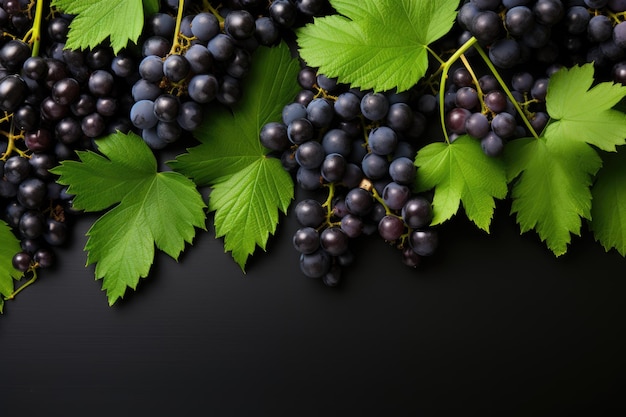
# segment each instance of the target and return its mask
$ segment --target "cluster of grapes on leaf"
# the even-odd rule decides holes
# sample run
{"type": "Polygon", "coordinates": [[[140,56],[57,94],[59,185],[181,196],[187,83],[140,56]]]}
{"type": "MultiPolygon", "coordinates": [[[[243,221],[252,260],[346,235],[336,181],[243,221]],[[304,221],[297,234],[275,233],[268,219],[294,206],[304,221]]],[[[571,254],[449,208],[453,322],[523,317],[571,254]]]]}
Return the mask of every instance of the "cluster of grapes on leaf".
{"type": "Polygon", "coordinates": [[[431,202],[428,195],[413,193],[412,188],[416,173],[414,157],[427,126],[426,116],[412,106],[413,92],[402,93],[366,91],[341,84],[305,65],[299,73],[298,82],[302,88],[292,103],[285,104],[281,120],[265,123],[260,132],[260,140],[263,145],[279,155],[285,168],[294,174],[299,187],[305,191],[305,196],[293,207],[293,212],[301,227],[293,235],[293,245],[300,255],[300,268],[304,275],[322,280],[327,286],[336,286],[341,282],[342,270],[355,260],[350,241],[361,236],[376,234],[399,249],[404,264],[417,267],[422,257],[433,255],[438,244],[438,232],[429,226],[432,214],[431,202]],[[318,191],[326,191],[325,201],[320,201],[318,191]]]}
{"type": "Polygon", "coordinates": [[[350,240],[361,235],[377,234],[400,250],[405,264],[416,267],[423,257],[433,255],[438,245],[437,230],[430,224],[433,212],[431,195],[412,191],[417,169],[412,163],[416,152],[426,142],[422,135],[429,121],[440,117],[442,131],[446,141],[451,142],[463,135],[479,140],[484,154],[500,158],[507,142],[517,138],[539,136],[549,121],[545,100],[551,75],[562,67],[593,62],[599,78],[624,83],[626,74],[625,1],[493,0],[468,0],[461,3],[455,27],[440,43],[464,51],[449,62],[439,56],[433,70],[412,89],[404,93],[364,91],[340,84],[304,64],[298,80],[303,89],[293,102],[285,106],[281,121],[269,122],[260,133],[261,143],[279,154],[286,169],[294,173],[298,187],[307,192],[325,190],[326,194],[303,197],[293,209],[300,226],[292,240],[300,256],[301,269],[305,276],[321,278],[326,285],[335,286],[341,281],[341,268],[353,262],[350,240]],[[475,42],[482,48],[472,48],[475,42]]]}
{"type": "Polygon", "coordinates": [[[140,77],[132,87],[134,103],[130,115],[133,125],[140,130],[144,141],[154,149],[160,149],[178,140],[185,131],[194,131],[202,120],[206,104],[216,101],[231,107],[243,98],[242,81],[251,68],[253,51],[260,46],[276,46],[290,29],[310,20],[312,16],[325,12],[329,6],[327,0],[279,0],[270,2],[255,0],[235,0],[223,2],[216,8],[206,1],[196,3],[188,1],[183,9],[179,9],[179,0],[166,1],[170,10],[164,10],[150,17],[145,31],[138,71],[140,77]],[[175,12],[179,12],[180,26],[176,35],[177,23],[175,12]]]}
{"type": "Polygon", "coordinates": [[[69,237],[72,216],[76,214],[72,207],[72,198],[49,171],[61,161],[74,158],[77,150],[91,149],[93,139],[118,130],[127,131],[132,127],[128,118],[128,112],[132,103],[129,86],[123,82],[134,70],[133,60],[124,54],[115,55],[110,48],[104,46],[85,51],[73,51],[64,48],[72,17],[44,7],[45,2],[4,0],[0,5],[0,25],[3,33],[0,42],[0,178],[0,216],[13,230],[21,245],[21,251],[13,256],[14,269],[25,272],[52,266],[56,260],[54,248],[64,244],[69,237]]]}
{"type": "Polygon", "coordinates": [[[313,15],[328,12],[327,0],[278,0],[271,2],[255,0],[231,0],[222,2],[190,1],[186,2],[163,0],[158,12],[145,18],[144,28],[138,42],[116,52],[106,43],[84,50],[66,48],[71,23],[75,16],[50,8],[48,2],[31,0],[0,0],[0,160],[0,219],[9,225],[20,242],[21,250],[13,256],[13,267],[27,275],[56,264],[55,248],[66,244],[70,236],[73,217],[80,214],[72,205],[73,198],[50,171],[62,161],[76,159],[77,151],[96,150],[93,141],[116,132],[140,134],[148,145],[156,151],[194,131],[204,116],[204,106],[213,101],[228,106],[242,100],[241,81],[250,68],[252,52],[259,46],[275,46],[295,27],[311,20],[313,15]]]}

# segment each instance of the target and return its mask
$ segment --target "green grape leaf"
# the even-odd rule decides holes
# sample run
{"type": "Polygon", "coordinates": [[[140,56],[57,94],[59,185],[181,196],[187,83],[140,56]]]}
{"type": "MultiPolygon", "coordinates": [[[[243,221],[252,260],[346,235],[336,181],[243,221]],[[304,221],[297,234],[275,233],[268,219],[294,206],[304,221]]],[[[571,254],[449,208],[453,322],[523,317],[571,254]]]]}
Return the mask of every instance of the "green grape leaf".
{"type": "Polygon", "coordinates": [[[263,125],[272,121],[280,121],[284,103],[292,102],[299,89],[297,75],[300,67],[297,60],[293,59],[287,46],[281,44],[271,48],[259,48],[253,57],[255,64],[242,85],[247,97],[231,110],[221,107],[215,109],[201,126],[195,131],[195,135],[201,143],[168,163],[173,169],[193,179],[199,185],[213,187],[209,199],[209,209],[215,212],[215,223],[216,237],[224,237],[225,250],[230,251],[235,261],[245,273],[246,261],[258,245],[264,251],[270,234],[274,234],[278,223],[279,210],[285,213],[294,195],[294,185],[290,174],[286,172],[278,159],[268,156],[269,150],[263,147],[259,140],[259,133],[263,125]]]}
{"type": "Polygon", "coordinates": [[[144,22],[144,12],[142,0],[52,0],[51,5],[66,13],[75,15],[69,27],[68,38],[65,46],[69,49],[88,49],[96,46],[108,39],[115,54],[125,47],[129,41],[136,43],[142,31],[144,22]]]}
{"type": "Polygon", "coordinates": [[[403,91],[413,87],[425,74],[428,67],[428,45],[448,33],[455,21],[459,1],[455,0],[427,1],[401,0],[362,0],[358,2],[343,0],[330,0],[331,4],[339,14],[315,18],[313,22],[297,29],[296,34],[300,55],[308,65],[319,68],[320,72],[329,77],[336,77],[340,82],[364,89],[372,89],[376,91],[392,90],[403,91]]]}
{"type": "Polygon", "coordinates": [[[462,135],[450,144],[439,142],[429,144],[419,150],[415,159],[415,164],[418,168],[416,177],[415,190],[419,192],[426,191],[434,188],[432,225],[441,224],[456,214],[462,201],[466,215],[481,229],[488,232],[493,215],[495,204],[494,198],[501,199],[505,198],[508,192],[505,168],[501,159],[487,156],[482,150],[479,141],[466,135],[462,135]]]}
{"type": "Polygon", "coordinates": [[[9,297],[14,291],[14,280],[21,279],[22,273],[14,268],[12,264],[12,257],[21,250],[19,241],[14,234],[9,226],[4,221],[0,220],[0,306],[0,313],[3,313],[4,299],[5,297],[9,297]]]}
{"type": "Polygon", "coordinates": [[[607,151],[615,151],[617,145],[624,144],[626,136],[626,116],[614,108],[626,95],[626,87],[610,83],[599,83],[594,86],[594,71],[592,63],[570,68],[564,68],[553,74],[549,82],[545,106],[551,119],[539,138],[527,138],[512,140],[505,148],[505,160],[507,164],[507,176],[511,184],[512,210],[522,233],[535,229],[541,239],[557,257],[566,253],[572,234],[579,235],[583,219],[591,219],[592,196],[590,188],[594,177],[602,165],[602,160],[594,147],[607,151]]]}
{"type": "Polygon", "coordinates": [[[596,175],[596,180],[591,189],[592,195],[591,220],[589,224],[596,240],[601,243],[605,250],[616,249],[622,256],[626,256],[626,180],[626,152],[620,151],[608,154],[603,159],[603,165],[596,175]]]}
{"type": "Polygon", "coordinates": [[[522,233],[535,229],[541,239],[557,257],[567,252],[567,247],[571,240],[571,233],[580,236],[581,218],[590,219],[591,199],[590,187],[593,176],[602,165],[602,161],[595,150],[585,143],[574,141],[570,143],[552,142],[546,136],[538,139],[532,138],[517,139],[506,145],[505,152],[509,179],[518,179],[514,182],[511,192],[512,204],[511,213],[515,214],[522,233]]]}
{"type": "Polygon", "coordinates": [[[546,101],[547,111],[552,120],[543,134],[552,141],[564,140],[568,142],[575,141],[585,142],[606,151],[615,151],[615,146],[623,144],[626,137],[626,114],[613,108],[626,96],[626,86],[607,82],[603,82],[591,87],[594,81],[594,72],[593,63],[569,68],[563,68],[551,76],[548,86],[546,101]]]}
{"type": "Polygon", "coordinates": [[[87,265],[96,264],[95,271],[96,279],[103,279],[102,285],[107,294],[109,305],[123,297],[127,288],[136,289],[139,279],[147,276],[154,259],[155,247],[177,260],[186,243],[191,243],[195,235],[195,228],[206,229],[205,203],[193,182],[179,173],[169,171],[157,173],[157,165],[152,151],[138,135],[116,133],[95,141],[99,153],[91,151],[78,151],[78,161],[66,160],[50,171],[59,176],[58,183],[68,186],[68,193],[75,195],[76,207],[88,211],[99,211],[113,206],[95,221],[87,233],[88,239],[84,249],[88,252],[87,265]]]}

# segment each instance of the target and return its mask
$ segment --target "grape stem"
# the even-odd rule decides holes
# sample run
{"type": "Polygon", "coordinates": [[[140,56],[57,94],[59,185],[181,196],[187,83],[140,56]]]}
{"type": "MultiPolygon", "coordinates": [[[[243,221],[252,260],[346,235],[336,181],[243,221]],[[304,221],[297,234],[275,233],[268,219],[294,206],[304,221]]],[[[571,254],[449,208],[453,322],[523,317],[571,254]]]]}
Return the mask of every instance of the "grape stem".
{"type": "Polygon", "coordinates": [[[448,73],[453,63],[457,61],[464,53],[477,43],[477,39],[473,36],[465,42],[455,53],[446,60],[441,71],[441,79],[439,93],[439,101],[441,124],[445,140],[449,145],[450,141],[449,136],[445,127],[445,82],[448,77],[448,73]]]}
{"type": "Polygon", "coordinates": [[[539,136],[534,129],[530,123],[524,112],[517,101],[513,96],[510,90],[502,78],[484,50],[479,44],[475,44],[475,48],[483,59],[486,64],[489,68],[503,89],[505,93],[512,103],[514,107],[520,116],[525,125],[531,133],[534,138],[538,140],[539,136]]]}
{"type": "Polygon", "coordinates": [[[185,0],[179,0],[179,4],[178,8],[175,28],[173,41],[172,46],[170,50],[170,54],[177,54],[181,47],[180,40],[180,28],[183,16],[184,10],[184,6],[185,0]]]}
{"type": "MultiPolygon", "coordinates": [[[[498,82],[520,116],[523,122],[535,139],[539,137],[515,98],[484,50],[477,41],[476,37],[472,36],[449,58],[443,63],[441,71],[441,79],[439,93],[439,101],[441,124],[445,140],[449,145],[450,141],[449,136],[445,126],[445,88],[443,88],[448,77],[448,73],[453,63],[460,59],[468,70],[478,88],[480,88],[477,79],[464,55],[472,46],[479,54],[498,82]]],[[[482,94],[479,94],[481,104],[484,108],[484,103],[482,99],[482,94]]]]}
{"type": "Polygon", "coordinates": [[[36,268],[39,266],[36,264],[30,267],[27,272],[31,272],[32,273],[32,277],[27,281],[19,287],[13,291],[10,295],[4,297],[4,300],[10,300],[14,299],[17,295],[19,293],[27,287],[34,283],[37,279],[37,272],[36,268]]]}
{"type": "MultiPolygon", "coordinates": [[[[19,139],[23,139],[24,137],[23,133],[17,134],[17,136],[14,132],[14,121],[11,117],[10,130],[9,132],[4,131],[0,131],[0,135],[1,135],[7,138],[7,148],[4,153],[0,157],[0,161],[5,161],[15,152],[23,157],[30,157],[27,153],[18,148],[15,142],[19,139]]],[[[0,121],[4,121],[6,119],[2,118],[0,121]]]]}
{"type": "Polygon", "coordinates": [[[43,6],[45,2],[41,0],[35,2],[36,4],[35,15],[32,26],[27,32],[22,40],[26,43],[32,44],[31,51],[32,51],[31,56],[35,57],[39,55],[40,44],[41,40],[41,24],[43,12],[43,6]]]}

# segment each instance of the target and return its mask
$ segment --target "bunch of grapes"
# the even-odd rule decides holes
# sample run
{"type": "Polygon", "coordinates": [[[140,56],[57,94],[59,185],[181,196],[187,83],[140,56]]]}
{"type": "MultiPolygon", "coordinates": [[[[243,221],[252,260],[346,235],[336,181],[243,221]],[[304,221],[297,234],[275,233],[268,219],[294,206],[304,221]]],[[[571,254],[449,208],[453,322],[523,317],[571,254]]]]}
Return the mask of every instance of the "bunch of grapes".
{"type": "Polygon", "coordinates": [[[266,1],[230,1],[215,7],[205,1],[201,8],[188,7],[183,15],[178,34],[173,13],[178,9],[178,1],[169,2],[163,10],[150,17],[142,47],[142,56],[138,68],[139,77],[132,89],[134,102],[130,115],[133,125],[140,130],[143,138],[152,148],[159,149],[177,141],[183,132],[195,130],[203,118],[203,106],[214,101],[230,106],[241,100],[243,95],[241,82],[250,70],[252,53],[260,45],[272,47],[284,37],[283,32],[307,21],[313,16],[325,11],[329,2],[320,0],[297,1],[277,0],[270,3],[266,1]]]}
{"type": "Polygon", "coordinates": [[[468,0],[461,6],[457,18],[459,25],[465,32],[462,36],[463,40],[473,35],[484,46],[488,48],[490,59],[497,68],[504,69],[525,65],[529,68],[557,64],[569,66],[593,62],[597,72],[605,78],[620,82],[626,81],[623,68],[626,64],[626,1],[622,0],[468,0]]]}
{"type": "Polygon", "coordinates": [[[430,195],[413,193],[412,185],[415,180],[416,170],[413,159],[427,125],[426,116],[416,109],[412,92],[401,93],[365,91],[340,84],[309,67],[302,67],[298,79],[302,89],[292,102],[284,106],[281,120],[267,123],[260,131],[260,142],[282,159],[285,168],[294,174],[297,185],[308,194],[294,206],[294,213],[300,225],[293,238],[293,245],[300,255],[300,269],[306,277],[320,278],[327,286],[335,286],[341,281],[342,269],[354,260],[351,240],[366,235],[377,235],[398,249],[405,264],[416,267],[423,257],[433,255],[438,244],[438,232],[430,226],[432,211],[430,195]]]}
{"type": "Polygon", "coordinates": [[[130,86],[126,81],[134,72],[135,62],[125,51],[115,55],[109,47],[104,46],[85,51],[74,51],[64,48],[72,17],[52,11],[49,17],[42,22],[40,50],[35,50],[28,29],[16,27],[16,20],[24,25],[24,16],[33,24],[33,2],[5,0],[2,4],[0,16],[11,16],[11,19],[1,19],[3,34],[0,45],[0,216],[13,230],[21,242],[21,251],[14,255],[13,262],[15,268],[22,272],[53,266],[55,258],[54,248],[64,244],[70,234],[71,221],[75,211],[72,207],[72,198],[49,171],[61,161],[74,158],[76,150],[92,149],[93,140],[116,131],[128,131],[133,127],[128,116],[132,100],[130,86]]]}

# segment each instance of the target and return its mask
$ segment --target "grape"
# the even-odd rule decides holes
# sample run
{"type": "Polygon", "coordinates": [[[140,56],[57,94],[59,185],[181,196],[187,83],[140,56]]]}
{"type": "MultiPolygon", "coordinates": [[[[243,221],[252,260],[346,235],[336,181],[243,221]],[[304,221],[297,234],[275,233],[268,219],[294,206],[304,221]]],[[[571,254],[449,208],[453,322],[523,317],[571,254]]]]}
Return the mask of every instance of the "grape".
{"type": "Polygon", "coordinates": [[[507,9],[505,16],[505,23],[507,31],[513,36],[518,37],[522,36],[525,33],[534,25],[535,19],[532,10],[526,6],[520,5],[507,9]]]}
{"type": "MultiPolygon", "coordinates": [[[[319,189],[322,185],[320,172],[319,168],[308,169],[306,168],[300,167],[297,169],[296,180],[301,189],[310,191],[319,189]]],[[[294,158],[295,161],[295,155],[294,158]]],[[[297,160],[296,163],[297,166],[297,160]]]]}
{"type": "Polygon", "coordinates": [[[274,21],[279,25],[283,27],[289,27],[293,26],[296,20],[297,16],[297,10],[295,6],[291,1],[287,0],[273,0],[269,8],[269,14],[273,21],[274,21]]]}
{"type": "Polygon", "coordinates": [[[340,223],[340,227],[349,238],[355,238],[359,236],[363,233],[364,224],[362,219],[358,216],[349,213],[342,217],[340,223]]]}
{"type": "Polygon", "coordinates": [[[294,211],[296,218],[301,225],[316,228],[320,226],[324,221],[326,217],[326,210],[323,208],[321,203],[313,199],[304,199],[296,204],[294,211]]]}
{"type": "Polygon", "coordinates": [[[386,157],[373,153],[368,153],[362,158],[361,165],[364,175],[373,180],[380,179],[384,177],[388,174],[389,162],[386,157]]]}
{"type": "Polygon", "coordinates": [[[321,98],[314,98],[307,106],[307,116],[308,120],[312,123],[314,127],[319,128],[328,126],[332,121],[334,116],[334,112],[333,105],[327,99],[321,98]]]}
{"type": "Polygon", "coordinates": [[[319,142],[312,141],[308,141],[298,146],[295,156],[296,160],[301,167],[309,169],[316,168],[320,167],[325,157],[325,153],[322,146],[319,142]]]}
{"type": "Polygon", "coordinates": [[[26,97],[28,89],[27,85],[23,79],[19,75],[10,74],[1,79],[0,80],[0,110],[8,112],[12,112],[23,102],[26,97]]]}
{"type": "Polygon", "coordinates": [[[479,100],[478,95],[476,89],[470,86],[464,86],[459,88],[456,92],[455,97],[455,105],[458,107],[470,110],[477,108],[479,104],[479,100]]]}
{"type": "Polygon", "coordinates": [[[494,133],[503,139],[510,138],[514,134],[517,124],[514,116],[509,113],[500,113],[495,115],[491,123],[491,127],[494,133]]]}
{"type": "Polygon", "coordinates": [[[48,248],[40,248],[34,252],[33,257],[33,261],[35,261],[38,267],[43,268],[48,268],[52,266],[55,260],[54,252],[48,248]]]}
{"type": "Polygon", "coordinates": [[[153,34],[167,38],[173,37],[174,33],[176,22],[174,17],[166,13],[154,13],[149,19],[147,23],[153,34]]]}
{"type": "Polygon", "coordinates": [[[179,124],[181,128],[189,131],[193,131],[199,126],[202,121],[203,111],[201,105],[193,101],[186,101],[181,103],[179,107],[179,113],[177,117],[176,122],[179,124]]]}
{"type": "Polygon", "coordinates": [[[190,98],[195,102],[203,104],[208,103],[216,98],[219,87],[219,81],[213,74],[196,74],[190,80],[187,89],[190,98]]]}
{"type": "Polygon", "coordinates": [[[410,233],[409,239],[411,247],[415,253],[421,256],[430,256],[434,254],[438,246],[438,236],[437,232],[433,229],[427,229],[425,230],[415,230],[410,233]]]}
{"type": "Polygon", "coordinates": [[[280,39],[280,34],[278,26],[274,22],[270,17],[266,16],[262,16],[257,18],[255,22],[255,36],[258,41],[261,45],[268,46],[272,46],[276,44],[280,39]]]}
{"type": "Polygon", "coordinates": [[[172,143],[176,141],[180,138],[182,130],[178,123],[174,122],[167,122],[159,121],[156,126],[156,135],[163,141],[167,144],[172,143]]]}
{"type": "Polygon", "coordinates": [[[507,98],[503,91],[497,90],[493,90],[484,95],[484,100],[485,106],[490,110],[495,113],[500,113],[505,111],[507,107],[507,98]]]}
{"type": "Polygon", "coordinates": [[[315,129],[312,123],[308,119],[304,118],[300,118],[292,121],[287,127],[287,135],[289,140],[294,144],[301,144],[310,140],[313,139],[315,133],[315,129]]]}
{"type": "Polygon", "coordinates": [[[595,43],[599,43],[605,41],[610,38],[613,34],[613,26],[611,22],[610,18],[605,15],[599,14],[601,15],[595,15],[591,17],[588,23],[587,29],[587,33],[590,41],[595,43]]]}
{"type": "Polygon", "coordinates": [[[80,86],[77,80],[70,78],[65,78],[56,82],[53,86],[51,90],[51,96],[55,102],[63,105],[67,105],[71,103],[76,100],[79,96],[80,92],[80,86]]]}
{"type": "Polygon", "coordinates": [[[293,102],[284,106],[281,114],[282,120],[285,125],[289,125],[293,120],[298,119],[306,118],[307,116],[306,106],[300,103],[293,102]]]}
{"type": "Polygon", "coordinates": [[[407,185],[399,184],[393,181],[387,184],[384,188],[381,196],[383,200],[388,207],[393,210],[400,210],[406,203],[411,195],[411,191],[407,185]]]}
{"type": "Polygon", "coordinates": [[[414,124],[415,117],[420,117],[415,115],[414,112],[408,104],[404,102],[398,102],[390,105],[386,119],[387,126],[397,132],[405,132],[412,128],[414,124]]]}
{"type": "Polygon", "coordinates": [[[625,21],[618,23],[613,29],[613,39],[616,45],[623,49],[626,49],[626,21],[625,21]]]}
{"type": "Polygon", "coordinates": [[[378,222],[378,232],[381,237],[386,241],[394,241],[400,238],[405,231],[405,227],[403,221],[399,217],[391,215],[386,215],[378,222]]]}
{"type": "Polygon", "coordinates": [[[88,82],[88,88],[91,93],[96,96],[106,96],[110,94],[113,89],[115,80],[110,72],[103,70],[96,70],[91,73],[88,82]]]}
{"type": "Polygon", "coordinates": [[[481,113],[472,113],[466,118],[464,127],[467,134],[473,137],[478,138],[482,138],[489,132],[490,128],[490,123],[488,117],[481,113]]]}
{"type": "Polygon", "coordinates": [[[349,242],[349,236],[339,227],[327,227],[320,234],[320,247],[331,256],[337,256],[342,254],[348,250],[349,242]]]}
{"type": "Polygon", "coordinates": [[[329,272],[331,267],[331,256],[321,248],[310,254],[300,254],[300,269],[305,276],[313,278],[320,278],[329,272]]]}
{"type": "Polygon", "coordinates": [[[449,128],[452,133],[462,134],[466,132],[465,128],[466,120],[470,117],[472,113],[468,110],[464,108],[457,107],[452,109],[451,111],[446,114],[445,122],[447,127],[449,128]]]}
{"type": "Polygon", "coordinates": [[[389,109],[389,102],[387,98],[384,94],[380,93],[369,92],[363,96],[360,103],[360,107],[362,115],[368,119],[373,121],[382,120],[386,116],[389,109]]]}
{"type": "Polygon", "coordinates": [[[483,151],[486,155],[494,157],[498,156],[502,153],[504,146],[503,139],[493,132],[489,132],[486,136],[481,139],[481,147],[483,151]]]}
{"type": "Polygon", "coordinates": [[[175,54],[171,54],[162,62],[163,68],[163,75],[168,78],[172,82],[177,83],[185,79],[191,70],[191,66],[185,56],[175,54]]]}
{"type": "Polygon", "coordinates": [[[227,14],[224,20],[224,31],[236,40],[241,40],[249,38],[254,35],[256,27],[254,18],[251,13],[245,10],[233,10],[227,14]]]}
{"type": "Polygon", "coordinates": [[[353,93],[348,91],[340,94],[334,103],[334,110],[337,115],[341,118],[345,120],[349,120],[354,118],[360,115],[360,108],[361,100],[358,96],[353,93]]]}
{"type": "Polygon", "coordinates": [[[337,182],[341,181],[346,171],[347,163],[345,159],[341,154],[337,153],[331,153],[326,155],[324,159],[320,168],[320,172],[322,176],[326,181],[331,182],[337,182]]]}
{"type": "Polygon", "coordinates": [[[26,272],[31,265],[32,261],[32,257],[29,253],[25,252],[18,252],[13,256],[12,260],[12,264],[14,268],[21,272],[26,272]]]}
{"type": "Polygon", "coordinates": [[[81,121],[81,129],[84,135],[91,138],[95,138],[101,135],[104,131],[106,127],[105,120],[99,113],[95,112],[85,116],[81,121]]]}
{"type": "Polygon", "coordinates": [[[47,187],[45,182],[38,178],[30,178],[21,182],[18,187],[17,194],[17,199],[20,204],[27,209],[37,209],[42,205],[47,194],[47,187]]]}
{"type": "Polygon", "coordinates": [[[415,178],[416,172],[416,167],[412,160],[408,157],[402,156],[394,159],[390,162],[389,167],[389,175],[393,181],[399,184],[408,185],[412,184],[415,178]]]}
{"type": "Polygon", "coordinates": [[[368,214],[372,210],[374,203],[373,197],[370,192],[364,189],[360,188],[353,188],[346,194],[345,201],[346,206],[349,211],[353,214],[359,216],[363,216],[368,214]]]}
{"type": "Polygon", "coordinates": [[[150,55],[143,58],[140,63],[138,68],[139,74],[144,80],[151,82],[156,82],[161,80],[164,75],[163,68],[163,62],[161,58],[155,55],[150,55]]]}
{"type": "Polygon", "coordinates": [[[503,31],[502,21],[497,13],[491,10],[481,10],[472,19],[468,29],[476,38],[481,44],[490,44],[496,40],[499,39],[503,31]]]}
{"type": "Polygon", "coordinates": [[[386,126],[381,126],[371,130],[368,137],[368,144],[371,151],[372,152],[378,155],[388,155],[394,151],[398,142],[398,137],[394,130],[386,126]]]}
{"type": "Polygon", "coordinates": [[[55,246],[61,245],[66,242],[68,235],[68,228],[66,223],[50,218],[46,219],[46,226],[45,230],[43,234],[44,240],[49,244],[55,246]]]}
{"type": "Polygon", "coordinates": [[[563,4],[560,0],[537,0],[533,8],[533,11],[538,22],[545,25],[550,26],[555,24],[559,22],[563,16],[565,12],[563,4]]]}
{"type": "Polygon", "coordinates": [[[138,100],[132,107],[130,113],[130,119],[134,126],[140,129],[148,129],[154,127],[158,121],[157,117],[154,112],[154,102],[150,100],[138,100]]]}
{"type": "Polygon", "coordinates": [[[259,135],[261,144],[267,148],[276,151],[280,151],[286,149],[289,145],[289,140],[287,136],[287,126],[279,122],[269,122],[262,127],[259,135]]]}
{"type": "Polygon", "coordinates": [[[344,157],[349,155],[351,151],[352,147],[352,140],[346,131],[336,128],[332,128],[334,129],[330,129],[323,135],[321,143],[324,150],[326,154],[335,153],[341,154],[344,157]]]}
{"type": "Polygon", "coordinates": [[[234,53],[235,49],[235,43],[233,38],[226,34],[220,33],[215,36],[211,38],[207,45],[207,49],[211,54],[214,59],[221,62],[226,61],[232,57],[234,53]]]}
{"type": "Polygon", "coordinates": [[[219,34],[220,30],[220,25],[218,20],[216,16],[211,13],[207,12],[201,12],[194,16],[191,22],[191,31],[193,35],[202,41],[209,41],[219,34]]]}
{"type": "Polygon", "coordinates": [[[170,94],[163,94],[155,99],[153,108],[154,114],[159,121],[163,121],[168,122],[175,121],[178,115],[179,107],[179,102],[178,98],[170,94]]]}
{"type": "Polygon", "coordinates": [[[311,227],[304,227],[297,230],[294,235],[292,241],[295,249],[299,252],[305,254],[310,254],[316,251],[320,246],[320,241],[319,234],[317,230],[311,227]]]}
{"type": "Polygon", "coordinates": [[[29,239],[33,239],[38,238],[43,235],[45,228],[45,220],[43,214],[37,210],[31,209],[24,212],[20,218],[18,227],[19,229],[19,233],[25,238],[29,239]]]}
{"type": "Polygon", "coordinates": [[[567,9],[564,20],[568,33],[573,34],[581,34],[586,32],[591,16],[588,12],[586,8],[581,6],[572,6],[567,9]]]}
{"type": "MultiPolygon", "coordinates": [[[[206,47],[200,44],[192,44],[187,51],[183,54],[189,64],[191,71],[196,74],[208,74],[211,70],[213,63],[213,58],[211,54],[206,47]]],[[[162,64],[161,66],[161,72],[162,70],[162,64]]]]}
{"type": "Polygon", "coordinates": [[[489,58],[496,67],[507,69],[511,68],[517,64],[521,56],[520,44],[515,39],[499,39],[494,42],[489,49],[489,58]]]}
{"type": "Polygon", "coordinates": [[[404,205],[401,210],[401,215],[403,220],[408,227],[415,229],[422,229],[429,225],[432,219],[432,206],[430,201],[425,197],[421,195],[413,195],[404,205]]]}

